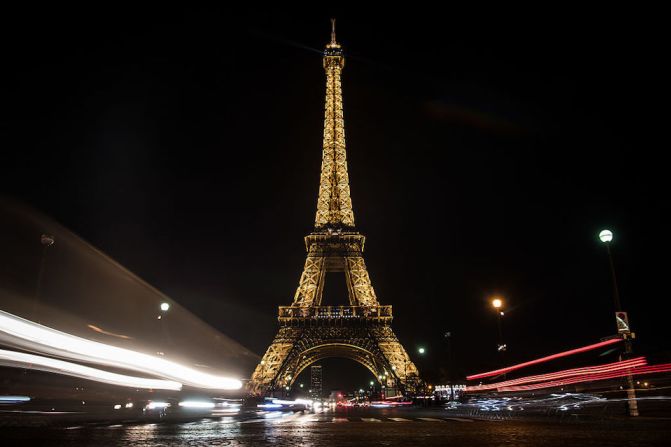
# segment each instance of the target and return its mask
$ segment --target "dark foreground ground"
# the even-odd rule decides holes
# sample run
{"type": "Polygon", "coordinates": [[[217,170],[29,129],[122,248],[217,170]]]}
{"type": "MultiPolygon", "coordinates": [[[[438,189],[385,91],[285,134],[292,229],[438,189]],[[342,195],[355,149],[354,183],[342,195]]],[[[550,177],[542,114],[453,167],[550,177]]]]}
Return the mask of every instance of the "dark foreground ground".
{"type": "Polygon", "coordinates": [[[2,445],[13,446],[207,446],[363,446],[475,446],[671,446],[671,418],[643,418],[633,421],[623,418],[573,420],[569,418],[518,418],[506,419],[457,416],[444,409],[371,409],[328,412],[315,414],[307,412],[253,412],[220,418],[189,421],[133,422],[98,423],[55,427],[2,427],[2,445]]]}

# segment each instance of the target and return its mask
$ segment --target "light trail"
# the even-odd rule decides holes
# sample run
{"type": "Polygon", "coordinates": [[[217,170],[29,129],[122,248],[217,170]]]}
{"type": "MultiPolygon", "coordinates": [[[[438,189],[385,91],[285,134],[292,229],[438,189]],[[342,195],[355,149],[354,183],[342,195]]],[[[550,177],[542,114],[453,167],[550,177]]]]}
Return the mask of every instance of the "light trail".
{"type": "Polygon", "coordinates": [[[215,403],[210,401],[182,401],[177,404],[181,407],[193,409],[211,409],[215,407],[215,403]]]}
{"type": "Polygon", "coordinates": [[[568,385],[587,382],[607,380],[626,376],[630,375],[635,376],[651,374],[671,371],[671,363],[664,365],[654,365],[638,368],[609,372],[610,373],[594,374],[589,376],[569,378],[564,380],[547,382],[529,385],[523,385],[508,387],[503,387],[497,390],[501,392],[522,391],[527,391],[568,385]]]}
{"type": "Polygon", "coordinates": [[[94,331],[102,334],[111,336],[123,339],[131,339],[132,337],[125,335],[122,334],[118,334],[104,330],[97,326],[88,323],[87,327],[88,327],[94,331]]]}
{"type": "Polygon", "coordinates": [[[211,375],[168,360],[151,356],[146,354],[93,341],[62,332],[22,318],[0,310],[0,337],[11,344],[27,349],[36,350],[58,356],[81,361],[143,372],[199,388],[226,390],[236,390],[242,388],[242,382],[237,379],[211,375]]]}
{"type": "Polygon", "coordinates": [[[465,392],[472,392],[494,390],[503,387],[553,380],[558,380],[576,376],[584,376],[592,374],[603,373],[618,370],[643,366],[648,364],[643,356],[638,358],[601,365],[571,369],[544,374],[529,376],[495,383],[466,387],[465,392]]]}
{"type": "Polygon", "coordinates": [[[631,366],[637,363],[630,363],[629,365],[617,367],[605,368],[598,372],[592,372],[588,374],[579,375],[556,380],[551,380],[538,383],[530,383],[513,385],[512,382],[528,379],[524,378],[512,381],[502,382],[481,387],[467,387],[465,392],[474,392],[492,390],[499,392],[531,391],[535,390],[558,387],[575,384],[589,382],[607,380],[631,375],[636,376],[667,372],[671,372],[671,363],[652,365],[647,365],[631,366]]]}
{"type": "Polygon", "coordinates": [[[0,365],[14,367],[19,367],[56,373],[119,386],[147,389],[168,390],[181,390],[182,386],[180,383],[166,380],[142,378],[114,373],[69,362],[31,354],[5,350],[0,350],[0,365]]]}
{"type": "Polygon", "coordinates": [[[614,338],[594,344],[562,352],[537,359],[488,372],[467,376],[467,380],[473,380],[500,375],[519,369],[533,365],[572,355],[596,349],[614,344],[622,341],[622,338],[614,338]]]}
{"type": "Polygon", "coordinates": [[[27,396],[13,396],[9,395],[11,396],[0,396],[0,404],[8,404],[6,403],[12,404],[19,403],[28,402],[32,399],[31,398],[27,396]]]}

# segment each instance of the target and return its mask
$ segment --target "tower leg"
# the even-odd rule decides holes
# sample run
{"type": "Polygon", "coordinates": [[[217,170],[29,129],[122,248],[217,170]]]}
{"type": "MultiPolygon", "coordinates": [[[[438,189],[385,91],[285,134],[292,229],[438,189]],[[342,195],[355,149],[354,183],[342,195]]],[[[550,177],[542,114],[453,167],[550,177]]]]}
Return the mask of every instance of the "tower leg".
{"type": "Polygon", "coordinates": [[[293,328],[281,328],[264,355],[261,361],[257,366],[248,385],[248,390],[253,394],[260,395],[273,390],[278,378],[278,375],[289,354],[299,339],[300,330],[293,328]]]}

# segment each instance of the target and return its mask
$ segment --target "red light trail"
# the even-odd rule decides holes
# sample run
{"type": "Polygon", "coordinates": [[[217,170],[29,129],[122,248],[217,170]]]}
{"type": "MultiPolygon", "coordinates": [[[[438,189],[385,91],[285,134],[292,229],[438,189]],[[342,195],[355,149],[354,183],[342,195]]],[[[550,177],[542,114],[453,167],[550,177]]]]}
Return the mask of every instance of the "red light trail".
{"type": "Polygon", "coordinates": [[[596,367],[582,368],[544,375],[527,377],[483,386],[478,386],[466,387],[465,392],[474,392],[492,390],[499,392],[504,392],[527,391],[558,387],[567,385],[612,379],[631,375],[636,376],[667,372],[671,372],[671,363],[652,365],[645,365],[645,359],[642,357],[623,362],[617,362],[596,367]],[[539,383],[534,383],[539,377],[550,376],[581,370],[588,372],[577,375],[569,376],[564,376],[560,379],[544,381],[539,383]]]}
{"type": "Polygon", "coordinates": [[[596,349],[614,344],[622,341],[622,338],[614,338],[594,344],[571,350],[562,352],[548,356],[511,366],[488,372],[467,376],[467,380],[473,380],[500,375],[519,369],[533,365],[572,355],[596,349]]]}
{"type": "Polygon", "coordinates": [[[529,384],[537,382],[551,383],[547,381],[566,379],[573,377],[590,377],[599,374],[645,366],[647,362],[643,356],[638,358],[606,364],[594,366],[578,368],[531,376],[524,377],[496,383],[466,387],[466,392],[484,391],[491,390],[499,390],[506,387],[517,385],[529,384]]]}
{"type": "Polygon", "coordinates": [[[545,382],[536,384],[505,387],[498,389],[499,392],[525,391],[561,386],[585,382],[605,380],[626,376],[630,374],[634,376],[658,373],[671,371],[671,364],[662,364],[658,365],[653,365],[624,370],[615,371],[607,373],[589,375],[584,377],[575,377],[558,381],[545,382]]]}

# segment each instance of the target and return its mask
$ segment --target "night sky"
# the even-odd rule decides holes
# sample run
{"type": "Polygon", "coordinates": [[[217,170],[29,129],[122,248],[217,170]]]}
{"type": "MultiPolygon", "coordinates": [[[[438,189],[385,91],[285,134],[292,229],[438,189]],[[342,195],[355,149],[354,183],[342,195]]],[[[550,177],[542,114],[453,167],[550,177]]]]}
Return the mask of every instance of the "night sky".
{"type": "MultiPolygon", "coordinates": [[[[357,229],[367,236],[365,257],[379,299],[394,308],[394,330],[413,357],[421,344],[429,352],[418,365],[435,376],[445,363],[444,331],[452,331],[455,369],[465,374],[496,366],[496,318],[487,299],[496,292],[508,302],[504,328],[510,363],[586,344],[615,332],[607,252],[596,236],[606,226],[615,233],[613,249],[623,303],[639,339],[636,350],[669,354],[668,220],[668,89],[660,27],[633,12],[533,11],[494,14],[422,11],[364,15],[359,11],[261,11],[239,13],[223,10],[76,10],[6,11],[0,33],[3,42],[0,114],[0,194],[21,200],[63,224],[218,329],[261,355],[276,333],[276,306],[291,304],[304,261],[303,238],[313,227],[320,166],[325,81],[320,52],[329,38],[329,18],[334,14],[347,61],[343,74],[344,107],[351,190],[357,229]]],[[[331,371],[354,365],[329,361],[331,371]]],[[[365,375],[363,367],[352,367],[351,377],[365,375]]]]}

